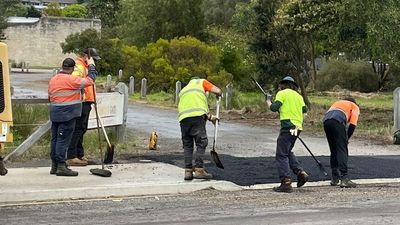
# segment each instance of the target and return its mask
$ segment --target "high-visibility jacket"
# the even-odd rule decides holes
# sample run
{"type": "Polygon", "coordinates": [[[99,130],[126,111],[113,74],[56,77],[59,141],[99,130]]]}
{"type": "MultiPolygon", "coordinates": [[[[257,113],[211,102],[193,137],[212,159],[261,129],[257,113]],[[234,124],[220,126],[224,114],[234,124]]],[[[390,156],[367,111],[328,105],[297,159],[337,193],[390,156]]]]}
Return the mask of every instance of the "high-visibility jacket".
{"type": "Polygon", "coordinates": [[[187,86],[186,86],[180,91],[179,96],[178,112],[179,114],[178,120],[181,121],[186,118],[192,117],[201,116],[209,112],[208,104],[207,103],[207,99],[203,85],[204,79],[192,79],[187,86]]]}
{"type": "Polygon", "coordinates": [[[48,90],[48,94],[50,102],[50,117],[51,121],[56,122],[63,122],[68,121],[74,118],[81,116],[82,106],[81,94],[81,90],[85,87],[90,86],[94,84],[93,80],[90,77],[82,78],[74,76],[61,72],[50,79],[49,84],[48,90]]]}
{"type": "Polygon", "coordinates": [[[360,115],[360,110],[358,105],[350,101],[346,100],[339,100],[334,103],[326,113],[324,117],[323,122],[329,119],[334,119],[341,123],[345,125],[348,123],[352,124],[356,126],[358,121],[359,113],[360,115]]]}
{"type": "MultiPolygon", "coordinates": [[[[76,59],[76,65],[74,70],[72,74],[74,76],[80,77],[82,78],[86,78],[88,74],[89,65],[86,63],[85,59],[80,57],[76,59]]],[[[84,87],[83,99],[82,97],[83,102],[94,102],[94,98],[93,87],[89,86],[85,88],[84,87]]]]}

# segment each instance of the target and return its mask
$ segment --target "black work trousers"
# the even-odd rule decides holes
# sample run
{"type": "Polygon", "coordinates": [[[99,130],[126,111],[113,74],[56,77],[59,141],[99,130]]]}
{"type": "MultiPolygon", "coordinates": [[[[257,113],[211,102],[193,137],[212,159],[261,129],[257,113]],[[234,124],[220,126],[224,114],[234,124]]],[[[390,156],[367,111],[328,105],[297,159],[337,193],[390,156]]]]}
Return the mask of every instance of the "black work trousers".
{"type": "Polygon", "coordinates": [[[342,179],[347,177],[348,173],[348,166],[347,168],[348,160],[348,140],[347,136],[346,127],[343,123],[341,123],[334,119],[329,119],[324,122],[324,128],[330,149],[331,154],[330,157],[330,163],[332,171],[332,178],[338,178],[342,179]]]}
{"type": "Polygon", "coordinates": [[[185,168],[191,169],[194,167],[192,166],[194,147],[194,143],[196,144],[195,163],[195,168],[203,168],[203,159],[205,152],[205,150],[208,144],[208,140],[206,130],[206,119],[202,116],[195,117],[191,117],[183,119],[180,123],[184,153],[185,168]]]}
{"type": "Polygon", "coordinates": [[[68,159],[78,158],[82,158],[84,156],[83,139],[85,133],[86,133],[88,126],[88,122],[92,103],[90,102],[83,102],[82,105],[82,112],[81,117],[76,118],[75,129],[68,149],[67,156],[68,159]]]}
{"type": "Polygon", "coordinates": [[[276,155],[276,163],[278,171],[279,177],[281,180],[285,178],[291,178],[291,171],[296,174],[300,171],[303,170],[300,165],[300,164],[292,150],[297,139],[297,136],[293,136],[288,132],[281,132],[277,140],[276,155]]]}

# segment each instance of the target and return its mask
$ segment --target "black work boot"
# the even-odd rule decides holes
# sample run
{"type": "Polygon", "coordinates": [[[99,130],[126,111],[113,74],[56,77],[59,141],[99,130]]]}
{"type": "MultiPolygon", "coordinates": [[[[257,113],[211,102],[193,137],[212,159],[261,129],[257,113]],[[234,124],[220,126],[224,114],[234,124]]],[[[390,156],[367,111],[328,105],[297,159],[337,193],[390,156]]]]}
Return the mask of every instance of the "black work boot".
{"type": "Polygon", "coordinates": [[[52,162],[51,167],[50,174],[55,175],[57,171],[57,162],[53,161],[52,162]]]}
{"type": "Polygon", "coordinates": [[[185,171],[184,181],[185,180],[193,180],[193,169],[186,168],[185,171]]]}
{"type": "Polygon", "coordinates": [[[352,181],[348,178],[345,178],[341,180],[340,185],[341,188],[354,188],[358,185],[352,181]]]}
{"type": "Polygon", "coordinates": [[[3,159],[4,158],[0,157],[0,174],[1,176],[5,176],[8,172],[9,171],[5,168],[3,159]]]}
{"type": "Polygon", "coordinates": [[[211,179],[213,177],[212,174],[208,173],[204,168],[195,168],[194,171],[194,176],[192,176],[196,179],[211,179]]]}
{"type": "Polygon", "coordinates": [[[56,175],[59,176],[78,176],[78,172],[77,171],[73,171],[67,167],[65,162],[63,163],[58,163],[57,166],[56,175]]]}
{"type": "Polygon", "coordinates": [[[301,187],[308,181],[309,175],[303,170],[299,170],[297,173],[297,187],[301,187]]]}
{"type": "Polygon", "coordinates": [[[330,180],[330,185],[333,186],[338,186],[340,181],[341,180],[337,177],[332,177],[331,182],[330,180]]]}
{"type": "Polygon", "coordinates": [[[280,186],[276,187],[273,188],[273,191],[277,192],[281,192],[290,193],[294,190],[293,189],[291,185],[291,179],[289,178],[283,178],[281,181],[281,182],[280,186]]]}

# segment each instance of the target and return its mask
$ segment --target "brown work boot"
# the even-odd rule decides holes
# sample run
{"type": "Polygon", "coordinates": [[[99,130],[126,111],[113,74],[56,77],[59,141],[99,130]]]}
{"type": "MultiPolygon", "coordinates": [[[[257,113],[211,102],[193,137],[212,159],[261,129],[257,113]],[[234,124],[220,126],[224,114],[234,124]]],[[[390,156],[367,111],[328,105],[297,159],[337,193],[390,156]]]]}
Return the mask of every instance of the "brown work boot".
{"type": "Polygon", "coordinates": [[[87,166],[88,164],[88,162],[80,159],[78,158],[72,158],[74,159],[70,159],[66,160],[66,164],[69,166],[87,166]]]}
{"type": "Polygon", "coordinates": [[[51,171],[50,169],[50,174],[55,175],[57,171],[57,162],[53,161],[52,160],[51,171]]]}
{"type": "Polygon", "coordinates": [[[56,175],[59,176],[78,176],[78,172],[77,171],[73,171],[67,167],[66,163],[58,163],[57,166],[56,175]]]}
{"type": "Polygon", "coordinates": [[[8,172],[9,171],[5,168],[3,158],[0,157],[0,174],[1,176],[5,176],[8,172]]]}
{"type": "Polygon", "coordinates": [[[204,168],[195,168],[194,171],[194,176],[192,176],[196,179],[211,179],[213,177],[212,174],[208,173],[204,168]]]}
{"type": "Polygon", "coordinates": [[[185,172],[184,180],[192,180],[193,178],[193,169],[189,169],[187,168],[186,167],[185,172]]]}
{"type": "Polygon", "coordinates": [[[309,176],[304,170],[300,170],[299,172],[298,170],[297,177],[297,187],[302,187],[308,180],[309,176]]]}
{"type": "Polygon", "coordinates": [[[290,193],[294,190],[293,189],[291,185],[291,179],[289,178],[283,178],[281,181],[281,182],[280,186],[276,187],[273,188],[273,191],[277,192],[281,192],[290,193]]]}

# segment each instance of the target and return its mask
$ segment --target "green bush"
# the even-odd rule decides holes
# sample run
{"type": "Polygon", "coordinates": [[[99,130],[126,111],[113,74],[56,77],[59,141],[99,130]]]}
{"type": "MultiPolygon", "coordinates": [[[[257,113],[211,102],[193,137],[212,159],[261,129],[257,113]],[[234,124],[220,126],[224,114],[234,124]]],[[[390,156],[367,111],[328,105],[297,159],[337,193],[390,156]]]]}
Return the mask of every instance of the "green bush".
{"type": "Polygon", "coordinates": [[[316,88],[319,90],[329,90],[338,85],[343,88],[353,91],[370,92],[378,90],[378,82],[379,78],[374,72],[370,64],[361,61],[354,63],[336,60],[331,60],[324,65],[322,69],[318,74],[316,88]]]}

